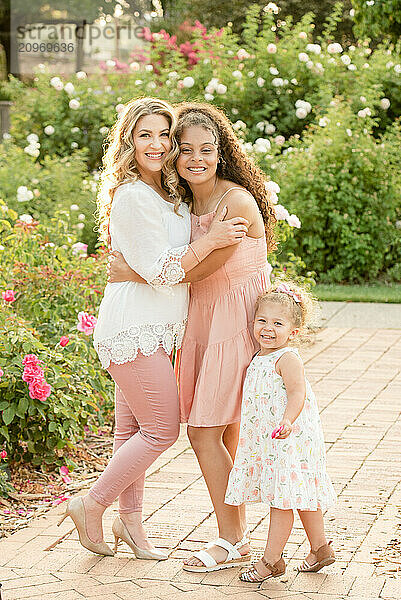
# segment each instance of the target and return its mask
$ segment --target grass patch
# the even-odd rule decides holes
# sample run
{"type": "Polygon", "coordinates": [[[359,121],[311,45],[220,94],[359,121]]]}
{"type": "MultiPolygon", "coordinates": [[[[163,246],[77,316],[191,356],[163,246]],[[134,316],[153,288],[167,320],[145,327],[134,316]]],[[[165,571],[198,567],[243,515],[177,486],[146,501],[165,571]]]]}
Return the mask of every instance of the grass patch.
{"type": "Polygon", "coordinates": [[[351,285],[339,284],[318,284],[313,289],[314,294],[320,301],[336,301],[367,302],[390,303],[401,303],[401,283],[397,283],[383,284],[384,283],[351,285]]]}

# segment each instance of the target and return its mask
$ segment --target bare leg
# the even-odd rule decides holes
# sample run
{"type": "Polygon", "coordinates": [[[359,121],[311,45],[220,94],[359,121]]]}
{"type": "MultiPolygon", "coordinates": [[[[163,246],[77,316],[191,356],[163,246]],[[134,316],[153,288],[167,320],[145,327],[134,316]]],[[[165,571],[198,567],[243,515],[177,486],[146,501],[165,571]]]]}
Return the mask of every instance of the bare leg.
{"type": "MultiPolygon", "coordinates": [[[[327,541],[324,530],[324,526],[323,515],[321,509],[316,510],[318,511],[305,511],[297,510],[309,541],[310,542],[311,550],[316,550],[327,543],[327,541]]],[[[316,562],[316,558],[312,552],[306,557],[306,561],[311,565],[316,562]]]]}
{"type": "MultiPolygon", "coordinates": [[[[230,455],[233,462],[234,461],[239,439],[240,424],[239,422],[228,425],[225,430],[223,436],[223,443],[227,449],[230,455]]],[[[241,528],[244,533],[247,528],[245,504],[238,506],[240,518],[241,528]]]]}
{"type": "MultiPolygon", "coordinates": [[[[192,446],[195,452],[213,504],[219,528],[219,536],[234,544],[242,538],[243,532],[241,525],[240,512],[238,507],[225,504],[224,500],[228,479],[233,463],[232,458],[223,441],[223,435],[227,426],[197,428],[188,426],[188,435],[192,446]]],[[[224,561],[227,555],[225,550],[219,547],[214,547],[208,550],[218,563],[224,561]]],[[[184,564],[202,565],[202,562],[192,556],[184,564]]],[[[243,554],[249,553],[249,545],[245,544],[239,551],[243,554]]]]}
{"type": "MultiPolygon", "coordinates": [[[[264,553],[264,557],[268,563],[273,565],[280,560],[282,553],[290,535],[293,526],[294,518],[293,510],[283,510],[271,507],[270,512],[270,521],[267,541],[264,553]]],[[[271,571],[263,564],[261,560],[258,560],[253,566],[261,577],[266,577],[271,571]]]]}

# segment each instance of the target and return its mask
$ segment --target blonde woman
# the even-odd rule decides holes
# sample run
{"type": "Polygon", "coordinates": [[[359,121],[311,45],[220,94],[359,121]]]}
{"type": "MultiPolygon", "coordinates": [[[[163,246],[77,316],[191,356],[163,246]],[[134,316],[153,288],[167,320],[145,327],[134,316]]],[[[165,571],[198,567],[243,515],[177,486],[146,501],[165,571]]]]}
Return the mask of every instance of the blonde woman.
{"type": "Polygon", "coordinates": [[[114,551],[103,541],[102,514],[119,497],[119,515],[113,523],[116,552],[119,539],[125,540],[138,558],[167,559],[166,555],[152,546],[142,525],[142,506],[145,472],[158,456],[176,441],[179,431],[179,403],[175,376],[169,357],[173,347],[180,348],[186,322],[188,303],[188,287],[183,281],[187,274],[215,249],[239,243],[247,232],[245,219],[235,218],[223,223],[222,216],[213,222],[206,236],[189,244],[191,230],[189,209],[177,192],[178,177],[173,169],[162,169],[169,155],[179,154],[174,135],[176,122],[172,107],[163,101],[151,98],[144,98],[127,103],[110,135],[109,145],[104,158],[104,169],[98,203],[101,235],[147,283],[124,282],[108,284],[105,289],[94,335],[94,344],[103,367],[107,369],[116,384],[116,422],[113,458],[86,496],[70,499],[64,518],[69,515],[76,525],[82,545],[99,554],[112,555],[114,551]]]}

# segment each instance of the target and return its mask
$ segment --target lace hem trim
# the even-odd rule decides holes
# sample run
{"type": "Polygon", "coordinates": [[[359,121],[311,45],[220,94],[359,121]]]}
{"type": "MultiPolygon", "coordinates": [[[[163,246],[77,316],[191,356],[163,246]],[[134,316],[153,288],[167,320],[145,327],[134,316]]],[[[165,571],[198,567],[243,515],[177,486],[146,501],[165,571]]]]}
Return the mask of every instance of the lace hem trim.
{"type": "Polygon", "coordinates": [[[144,356],[149,356],[157,351],[160,346],[165,350],[167,354],[171,353],[174,347],[177,349],[181,347],[186,324],[186,320],[179,323],[155,324],[148,324],[134,325],[112,337],[100,341],[93,344],[96,350],[103,368],[108,368],[111,362],[115,364],[122,364],[135,360],[139,350],[144,356]]]}
{"type": "Polygon", "coordinates": [[[186,274],[181,264],[181,258],[185,255],[188,250],[188,245],[177,248],[172,248],[164,252],[159,261],[161,265],[158,275],[149,282],[153,287],[158,288],[175,285],[179,283],[184,279],[186,274]]]}

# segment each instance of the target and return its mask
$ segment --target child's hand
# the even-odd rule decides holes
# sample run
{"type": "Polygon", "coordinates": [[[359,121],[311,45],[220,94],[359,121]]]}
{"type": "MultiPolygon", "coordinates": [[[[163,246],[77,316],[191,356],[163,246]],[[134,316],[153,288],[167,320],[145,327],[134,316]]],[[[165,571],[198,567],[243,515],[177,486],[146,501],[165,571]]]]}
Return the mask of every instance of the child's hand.
{"type": "Polygon", "coordinates": [[[274,439],[286,439],[291,433],[293,429],[293,427],[290,420],[288,419],[282,419],[279,424],[277,429],[277,433],[278,434],[274,435],[274,439]]]}

